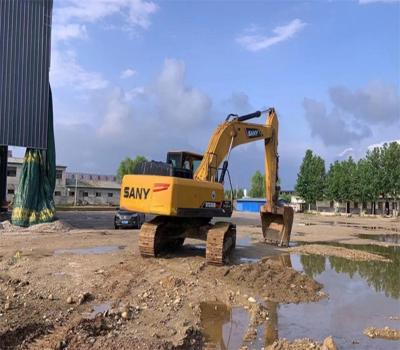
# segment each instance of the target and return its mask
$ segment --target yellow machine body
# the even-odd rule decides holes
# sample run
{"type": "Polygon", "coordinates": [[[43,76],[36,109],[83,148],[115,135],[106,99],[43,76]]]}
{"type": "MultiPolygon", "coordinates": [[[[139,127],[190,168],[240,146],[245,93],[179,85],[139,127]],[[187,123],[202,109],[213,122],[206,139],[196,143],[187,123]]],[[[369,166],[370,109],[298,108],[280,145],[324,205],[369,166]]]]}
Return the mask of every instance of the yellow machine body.
{"type": "Polygon", "coordinates": [[[148,175],[126,175],[123,179],[121,187],[120,200],[120,208],[132,211],[167,216],[206,217],[213,217],[220,211],[221,216],[231,216],[227,211],[223,212],[222,204],[224,200],[224,192],[223,185],[215,182],[205,181],[166,176],[148,175]]]}
{"type": "Polygon", "coordinates": [[[267,243],[285,246],[289,244],[293,220],[293,208],[286,206],[280,206],[278,199],[279,195],[278,176],[278,119],[274,109],[270,108],[266,112],[267,118],[265,124],[248,123],[248,120],[259,117],[264,113],[259,111],[243,116],[229,115],[224,122],[217,127],[210,139],[205,153],[201,155],[190,152],[168,152],[166,163],[156,162],[143,162],[139,170],[135,169],[136,174],[124,176],[121,187],[120,207],[126,210],[156,215],[153,219],[143,224],[139,234],[139,251],[144,256],[156,256],[163,250],[169,251],[179,248],[187,237],[206,239],[206,259],[208,263],[217,264],[225,263],[236,243],[236,225],[226,221],[211,223],[212,218],[232,216],[233,201],[224,199],[224,187],[225,175],[229,176],[228,169],[229,157],[232,149],[240,145],[263,140],[265,148],[265,177],[266,203],[260,211],[263,237],[267,243]]]}

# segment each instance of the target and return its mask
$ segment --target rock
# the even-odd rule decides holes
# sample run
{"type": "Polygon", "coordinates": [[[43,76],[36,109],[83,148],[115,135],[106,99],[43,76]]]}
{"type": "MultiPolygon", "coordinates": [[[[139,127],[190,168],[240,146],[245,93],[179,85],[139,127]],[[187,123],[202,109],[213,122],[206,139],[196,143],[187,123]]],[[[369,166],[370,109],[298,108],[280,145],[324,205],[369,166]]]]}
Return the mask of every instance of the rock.
{"type": "Polygon", "coordinates": [[[9,310],[11,308],[11,304],[8,302],[7,301],[4,305],[4,310],[9,310]]]}
{"type": "Polygon", "coordinates": [[[72,297],[70,296],[69,296],[66,301],[67,301],[68,304],[70,304],[74,303],[74,301],[72,297]]]}
{"type": "Polygon", "coordinates": [[[53,294],[49,294],[48,299],[49,300],[53,300],[54,299],[53,294]]]}
{"type": "Polygon", "coordinates": [[[325,338],[323,342],[322,349],[323,350],[337,350],[337,347],[332,337],[333,336],[328,336],[330,337],[325,338]]]}
{"type": "Polygon", "coordinates": [[[181,297],[180,299],[179,297],[175,299],[173,303],[174,305],[175,303],[175,305],[180,303],[181,301],[181,297]]]}
{"type": "Polygon", "coordinates": [[[248,300],[250,303],[256,303],[256,299],[252,297],[249,297],[248,300]]]}
{"type": "Polygon", "coordinates": [[[121,313],[121,317],[124,319],[128,319],[129,317],[129,313],[126,311],[124,311],[121,313]]]}
{"type": "Polygon", "coordinates": [[[78,298],[78,304],[80,305],[84,303],[90,299],[91,297],[92,299],[92,297],[91,293],[87,292],[83,292],[85,293],[79,295],[78,298]]]}

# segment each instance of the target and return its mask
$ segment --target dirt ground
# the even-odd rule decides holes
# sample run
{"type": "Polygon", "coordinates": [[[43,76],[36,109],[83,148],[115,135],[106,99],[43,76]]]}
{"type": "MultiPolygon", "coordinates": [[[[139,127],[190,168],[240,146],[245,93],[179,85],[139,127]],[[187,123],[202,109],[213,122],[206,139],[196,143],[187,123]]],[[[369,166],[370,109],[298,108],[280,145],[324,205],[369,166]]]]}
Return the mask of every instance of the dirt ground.
{"type": "MultiPolygon", "coordinates": [[[[238,226],[238,247],[233,254],[230,265],[222,267],[209,266],[204,263],[205,247],[202,241],[188,240],[179,252],[156,259],[141,258],[137,246],[138,230],[113,230],[113,212],[59,212],[61,222],[25,230],[16,230],[5,223],[0,230],[0,349],[200,349],[205,346],[200,321],[200,303],[206,301],[219,301],[228,305],[240,305],[250,309],[264,300],[282,303],[294,303],[314,301],[326,297],[320,284],[287,265],[281,249],[261,244],[261,229],[258,215],[236,213],[232,219],[238,226]]],[[[296,215],[292,240],[304,242],[336,241],[355,244],[368,241],[357,238],[358,231],[365,233],[367,226],[375,233],[380,230],[395,232],[400,222],[390,219],[336,218],[296,215]]],[[[272,349],[299,349],[295,345],[280,339],[272,349]]]]}

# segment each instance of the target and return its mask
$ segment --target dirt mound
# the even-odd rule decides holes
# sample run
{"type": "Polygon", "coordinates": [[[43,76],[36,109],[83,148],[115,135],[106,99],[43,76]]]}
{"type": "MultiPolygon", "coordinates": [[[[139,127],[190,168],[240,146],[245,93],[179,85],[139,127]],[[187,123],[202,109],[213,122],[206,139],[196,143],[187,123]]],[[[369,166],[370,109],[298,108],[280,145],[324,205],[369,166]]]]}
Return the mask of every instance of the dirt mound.
{"type": "Polygon", "coordinates": [[[271,345],[269,345],[265,350],[302,350],[306,349],[323,350],[337,350],[337,347],[332,337],[330,336],[324,339],[323,344],[317,342],[307,338],[301,339],[297,339],[293,341],[288,341],[285,339],[280,339],[276,341],[271,345]]]}
{"type": "Polygon", "coordinates": [[[309,244],[290,248],[289,247],[288,251],[292,252],[308,254],[312,254],[326,256],[333,256],[347,259],[357,261],[381,261],[390,262],[390,260],[380,255],[367,252],[359,250],[333,246],[318,244],[309,244]]]}
{"type": "Polygon", "coordinates": [[[8,220],[4,221],[0,224],[0,229],[4,232],[13,232],[20,233],[39,232],[51,233],[60,232],[67,232],[74,228],[70,224],[66,222],[61,220],[57,220],[52,222],[33,225],[29,227],[21,227],[14,225],[8,220]]]}
{"type": "Polygon", "coordinates": [[[0,334],[0,348],[5,350],[8,349],[16,349],[19,345],[30,342],[51,330],[52,326],[44,323],[31,323],[29,324],[12,329],[7,330],[0,334]]]}
{"type": "Polygon", "coordinates": [[[365,335],[371,338],[378,338],[394,340],[400,340],[400,330],[387,327],[381,328],[369,327],[364,330],[364,335],[365,335]]]}
{"type": "Polygon", "coordinates": [[[322,348],[321,344],[307,338],[303,339],[299,339],[295,340],[292,342],[290,342],[285,339],[281,339],[276,341],[271,345],[270,345],[265,349],[268,350],[302,350],[307,349],[322,350],[322,348]]]}
{"type": "Polygon", "coordinates": [[[321,291],[322,285],[307,276],[300,273],[289,267],[283,266],[280,261],[268,259],[264,259],[259,262],[254,264],[242,265],[231,267],[225,277],[235,284],[245,288],[252,288],[253,293],[255,292],[259,295],[271,301],[282,303],[297,303],[321,300],[326,295],[321,291]]]}

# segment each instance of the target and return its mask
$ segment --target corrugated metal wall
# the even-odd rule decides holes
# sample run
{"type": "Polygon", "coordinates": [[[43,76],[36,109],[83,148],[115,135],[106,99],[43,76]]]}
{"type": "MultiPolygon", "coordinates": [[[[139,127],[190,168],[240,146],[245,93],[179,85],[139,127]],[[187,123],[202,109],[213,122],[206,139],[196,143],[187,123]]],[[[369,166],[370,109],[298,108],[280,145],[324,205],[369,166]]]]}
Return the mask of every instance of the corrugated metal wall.
{"type": "Polygon", "coordinates": [[[38,148],[46,148],[49,98],[49,80],[51,29],[52,0],[0,0],[0,145],[9,145],[38,148]]]}

